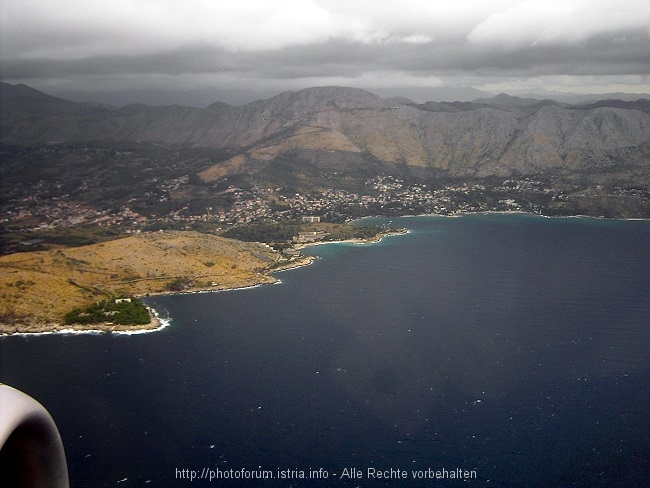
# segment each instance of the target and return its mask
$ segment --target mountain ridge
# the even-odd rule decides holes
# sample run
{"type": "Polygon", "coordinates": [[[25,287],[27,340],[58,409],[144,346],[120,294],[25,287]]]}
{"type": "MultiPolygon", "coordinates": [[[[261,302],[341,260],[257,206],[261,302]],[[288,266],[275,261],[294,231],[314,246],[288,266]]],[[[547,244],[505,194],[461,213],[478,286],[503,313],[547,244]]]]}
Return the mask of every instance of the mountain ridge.
{"type": "Polygon", "coordinates": [[[434,174],[481,177],[535,174],[553,172],[581,172],[611,168],[628,170],[633,167],[647,173],[650,138],[650,101],[641,99],[634,102],[610,100],[580,106],[500,94],[491,99],[480,99],[474,102],[427,102],[423,104],[407,104],[395,99],[387,100],[363,89],[332,86],[308,88],[237,106],[217,102],[205,108],[171,105],[153,106],[134,104],[119,108],[75,103],[47,95],[25,86],[4,84],[0,86],[2,98],[0,110],[0,138],[3,144],[46,144],[54,141],[70,143],[118,141],[139,141],[181,148],[201,148],[229,151],[232,156],[229,160],[216,164],[211,173],[223,178],[232,172],[251,171],[295,152],[310,153],[334,152],[342,162],[357,153],[389,165],[402,165],[434,174]]]}

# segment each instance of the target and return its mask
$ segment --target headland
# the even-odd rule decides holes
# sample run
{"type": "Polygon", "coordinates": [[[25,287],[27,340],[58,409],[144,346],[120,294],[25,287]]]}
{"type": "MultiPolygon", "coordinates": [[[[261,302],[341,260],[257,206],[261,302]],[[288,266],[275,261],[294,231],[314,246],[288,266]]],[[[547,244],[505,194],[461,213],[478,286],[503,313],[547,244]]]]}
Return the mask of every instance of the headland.
{"type": "Polygon", "coordinates": [[[256,242],[243,242],[195,232],[170,231],[150,233],[102,243],[72,248],[14,254],[0,257],[0,335],[54,333],[155,331],[165,326],[154,310],[149,309],[150,323],[129,325],[106,322],[87,324],[66,323],[65,316],[70,310],[88,306],[100,300],[118,300],[122,297],[143,297],[157,295],[222,291],[276,283],[273,273],[311,264],[315,258],[301,253],[300,249],[324,243],[343,242],[359,244],[379,242],[384,236],[405,233],[406,229],[397,231],[386,230],[367,238],[303,242],[292,247],[294,253],[284,254],[274,250],[268,245],[256,242]]]}

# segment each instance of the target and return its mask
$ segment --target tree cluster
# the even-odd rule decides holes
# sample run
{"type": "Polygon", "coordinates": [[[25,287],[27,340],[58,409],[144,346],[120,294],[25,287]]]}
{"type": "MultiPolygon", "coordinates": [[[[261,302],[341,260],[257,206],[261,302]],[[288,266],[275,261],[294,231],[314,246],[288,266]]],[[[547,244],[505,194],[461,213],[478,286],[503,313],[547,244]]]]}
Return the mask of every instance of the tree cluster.
{"type": "Polygon", "coordinates": [[[136,299],[132,299],[129,301],[114,301],[104,300],[89,306],[83,309],[77,308],[67,313],[64,320],[65,324],[69,325],[76,324],[95,324],[107,322],[122,325],[139,325],[148,324],[151,318],[147,309],[141,301],[136,299]]]}

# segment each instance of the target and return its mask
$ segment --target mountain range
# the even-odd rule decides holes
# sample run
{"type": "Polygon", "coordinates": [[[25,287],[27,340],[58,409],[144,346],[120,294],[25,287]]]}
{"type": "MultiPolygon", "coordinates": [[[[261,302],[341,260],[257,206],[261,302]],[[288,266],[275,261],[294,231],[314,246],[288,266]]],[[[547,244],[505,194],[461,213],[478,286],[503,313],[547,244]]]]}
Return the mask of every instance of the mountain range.
{"type": "Polygon", "coordinates": [[[140,228],[163,222],[241,222],[261,218],[298,217],[315,211],[336,221],[362,215],[516,209],[554,215],[582,214],[626,218],[650,217],[650,100],[605,99],[578,104],[503,94],[469,101],[416,103],[406,98],[383,98],[362,89],[330,86],[309,88],[234,107],[218,101],[206,107],[129,105],[117,107],[94,103],[79,103],[53,97],[24,85],[0,84],[0,212],[0,238],[7,232],[14,237],[19,230],[26,241],[37,229],[74,229],[85,223],[140,221],[140,228]],[[372,207],[356,199],[355,195],[374,196],[372,207]],[[322,205],[305,205],[300,196],[310,195],[322,205]],[[404,190],[378,181],[403,181],[404,190]]]}
{"type": "Polygon", "coordinates": [[[472,102],[430,102],[419,104],[397,99],[384,99],[361,89],[341,87],[315,87],[296,92],[284,92],[274,97],[240,106],[231,106],[218,102],[206,107],[128,105],[120,108],[88,103],[76,103],[49,96],[26,86],[1,83],[0,138],[3,144],[32,145],[36,144],[116,141],[147,142],[178,148],[204,148],[224,150],[233,156],[203,171],[204,178],[208,179],[271,164],[274,159],[293,153],[312,161],[327,153],[324,159],[353,162],[364,156],[389,165],[404,165],[427,174],[478,177],[601,171],[605,168],[647,175],[650,151],[650,101],[645,99],[634,101],[604,100],[586,105],[570,105],[548,100],[539,100],[502,95],[472,102]]]}

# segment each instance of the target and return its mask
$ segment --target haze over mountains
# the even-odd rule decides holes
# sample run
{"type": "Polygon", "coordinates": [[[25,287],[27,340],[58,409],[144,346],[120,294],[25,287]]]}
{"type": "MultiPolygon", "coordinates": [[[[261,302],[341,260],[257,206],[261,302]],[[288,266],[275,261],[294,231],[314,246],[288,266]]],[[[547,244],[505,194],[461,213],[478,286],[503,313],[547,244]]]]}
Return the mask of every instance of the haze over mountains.
{"type": "Polygon", "coordinates": [[[585,105],[568,105],[549,100],[538,100],[501,95],[472,102],[431,102],[417,104],[401,99],[384,99],[361,89],[341,87],[317,87],[294,92],[285,92],[271,98],[240,106],[231,106],[218,102],[206,108],[134,105],[119,108],[89,103],[76,103],[49,96],[23,85],[3,84],[1,88],[1,139],[3,144],[30,145],[52,143],[138,141],[178,147],[226,150],[232,157],[202,171],[205,179],[215,179],[237,171],[250,171],[291,153],[310,161],[325,159],[339,164],[369,158],[390,165],[402,165],[427,174],[480,177],[536,174],[550,172],[558,174],[608,169],[647,177],[650,152],[650,101],[643,99],[635,101],[605,100],[585,105]]]}

